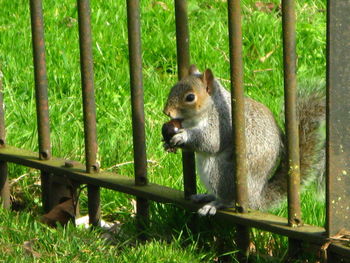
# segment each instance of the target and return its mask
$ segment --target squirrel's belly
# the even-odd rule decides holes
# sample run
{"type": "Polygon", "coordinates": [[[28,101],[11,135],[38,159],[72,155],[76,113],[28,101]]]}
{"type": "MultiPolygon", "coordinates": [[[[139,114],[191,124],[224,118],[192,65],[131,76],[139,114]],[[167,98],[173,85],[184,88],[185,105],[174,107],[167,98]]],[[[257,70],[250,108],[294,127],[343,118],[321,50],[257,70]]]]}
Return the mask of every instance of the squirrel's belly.
{"type": "MultiPolygon", "coordinates": [[[[228,174],[232,174],[232,166],[231,168],[232,163],[225,161],[230,152],[223,152],[216,154],[212,154],[200,152],[196,152],[196,158],[197,170],[200,177],[201,181],[207,189],[209,193],[216,195],[220,195],[223,190],[220,182],[224,178],[227,184],[231,181],[227,178],[228,174]]],[[[228,185],[229,188],[234,187],[228,185]]]]}
{"type": "Polygon", "coordinates": [[[215,161],[215,157],[210,154],[204,153],[200,153],[196,152],[196,160],[197,170],[200,177],[201,181],[210,193],[214,193],[216,191],[213,191],[212,186],[210,182],[210,176],[212,172],[213,166],[215,161]]]}

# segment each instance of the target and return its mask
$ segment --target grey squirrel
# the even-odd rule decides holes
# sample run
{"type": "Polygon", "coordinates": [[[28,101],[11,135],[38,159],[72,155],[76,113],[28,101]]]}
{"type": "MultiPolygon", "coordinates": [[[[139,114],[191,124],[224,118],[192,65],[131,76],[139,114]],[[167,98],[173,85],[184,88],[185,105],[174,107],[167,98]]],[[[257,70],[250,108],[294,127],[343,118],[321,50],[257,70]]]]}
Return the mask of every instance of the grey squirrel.
{"type": "MultiPolygon", "coordinates": [[[[163,112],[173,119],[179,120],[182,124],[165,144],[165,148],[171,148],[178,147],[195,151],[197,170],[209,194],[201,194],[190,196],[194,202],[209,202],[197,211],[201,215],[214,215],[218,209],[234,206],[233,150],[232,139],[231,104],[231,95],[217,80],[210,69],[206,69],[204,73],[200,73],[193,64],[189,70],[189,75],[173,86],[170,92],[163,112]]],[[[248,176],[248,192],[249,208],[254,209],[264,210],[279,202],[287,195],[287,177],[288,173],[284,134],[277,124],[272,112],[264,105],[250,98],[245,97],[245,124],[248,176]]],[[[319,132],[320,126],[325,117],[325,102],[323,93],[317,91],[300,97],[297,110],[300,124],[299,131],[301,166],[301,182],[306,182],[312,169],[323,168],[321,159],[325,156],[322,146],[322,137],[319,132]]]]}

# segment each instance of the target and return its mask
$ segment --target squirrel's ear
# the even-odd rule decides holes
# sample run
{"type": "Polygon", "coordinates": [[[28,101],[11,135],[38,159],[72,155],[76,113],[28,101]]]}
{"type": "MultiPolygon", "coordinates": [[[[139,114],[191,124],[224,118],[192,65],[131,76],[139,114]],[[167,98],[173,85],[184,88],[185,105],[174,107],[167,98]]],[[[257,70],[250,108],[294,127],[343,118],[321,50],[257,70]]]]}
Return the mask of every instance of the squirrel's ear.
{"type": "Polygon", "coordinates": [[[214,87],[213,84],[214,76],[211,70],[210,69],[206,69],[204,73],[203,74],[203,81],[206,85],[206,89],[209,95],[211,95],[213,91],[214,87]]]}
{"type": "Polygon", "coordinates": [[[196,66],[193,64],[191,65],[190,65],[188,73],[189,73],[189,75],[199,74],[200,73],[196,66]]]}

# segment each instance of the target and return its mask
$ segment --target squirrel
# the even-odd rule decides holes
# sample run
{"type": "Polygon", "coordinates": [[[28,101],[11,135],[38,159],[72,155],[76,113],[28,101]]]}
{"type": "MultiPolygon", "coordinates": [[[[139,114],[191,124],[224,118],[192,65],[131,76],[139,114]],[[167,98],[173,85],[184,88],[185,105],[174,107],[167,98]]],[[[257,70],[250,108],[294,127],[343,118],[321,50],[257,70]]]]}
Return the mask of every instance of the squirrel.
{"type": "MultiPolygon", "coordinates": [[[[207,203],[197,211],[201,215],[214,215],[218,209],[234,207],[234,173],[231,106],[231,95],[214,76],[210,69],[206,69],[204,73],[200,73],[194,64],[189,67],[189,74],[172,87],[163,111],[170,118],[181,122],[181,127],[176,130],[165,144],[164,148],[182,148],[195,152],[197,170],[204,185],[209,193],[192,195],[191,200],[198,203],[207,203]]],[[[265,105],[245,96],[244,100],[245,110],[245,126],[248,194],[249,208],[256,210],[265,210],[280,202],[286,196],[288,171],[287,158],[285,147],[286,143],[284,133],[278,125],[272,113],[265,105]]],[[[307,95],[299,96],[298,101],[297,113],[299,118],[300,167],[302,184],[309,181],[313,170],[317,169],[323,170],[322,162],[324,157],[324,143],[320,134],[320,128],[325,116],[325,100],[322,92],[315,91],[307,95]]],[[[320,173],[320,170],[313,173],[320,173]]]]}

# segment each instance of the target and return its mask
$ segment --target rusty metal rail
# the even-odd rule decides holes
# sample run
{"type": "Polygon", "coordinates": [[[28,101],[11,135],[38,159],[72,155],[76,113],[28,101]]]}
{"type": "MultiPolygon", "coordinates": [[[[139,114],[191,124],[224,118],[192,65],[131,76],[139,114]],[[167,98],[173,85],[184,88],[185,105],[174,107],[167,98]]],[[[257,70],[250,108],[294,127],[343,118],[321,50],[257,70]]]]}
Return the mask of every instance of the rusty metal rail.
{"type": "MultiPolygon", "coordinates": [[[[135,185],[133,178],[113,173],[101,171],[99,174],[87,173],[84,165],[75,162],[73,167],[66,167],[64,159],[54,157],[50,160],[46,161],[38,159],[37,153],[9,146],[4,148],[0,148],[0,161],[12,162],[18,164],[48,172],[51,172],[64,178],[84,184],[94,185],[100,187],[106,188],[140,197],[162,203],[175,204],[181,207],[194,212],[201,206],[183,198],[183,191],[151,183],[144,186],[135,185]]],[[[323,228],[304,224],[302,227],[289,227],[288,220],[285,218],[266,213],[255,211],[244,213],[235,212],[231,210],[218,211],[214,218],[218,219],[222,219],[229,223],[252,227],[294,238],[320,245],[327,242],[326,230],[323,228]]],[[[339,254],[345,256],[350,256],[350,250],[345,246],[340,243],[334,242],[329,249],[339,254]]]]}

